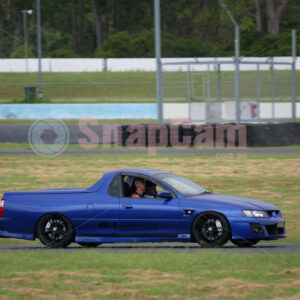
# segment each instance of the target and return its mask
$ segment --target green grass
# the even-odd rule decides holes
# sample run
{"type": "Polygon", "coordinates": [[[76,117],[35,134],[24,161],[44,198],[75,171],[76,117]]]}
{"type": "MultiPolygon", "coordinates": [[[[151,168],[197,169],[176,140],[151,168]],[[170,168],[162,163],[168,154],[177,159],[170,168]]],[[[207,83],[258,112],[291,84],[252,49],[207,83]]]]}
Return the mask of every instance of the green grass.
{"type": "MultiPolygon", "coordinates": [[[[24,156],[14,155],[1,156],[0,169],[1,174],[0,189],[1,193],[12,190],[25,190],[66,187],[89,187],[100,178],[105,171],[129,167],[140,167],[162,169],[182,175],[217,193],[256,199],[272,203],[280,207],[287,224],[287,238],[283,241],[300,242],[300,200],[299,196],[300,188],[300,155],[217,155],[190,154],[182,155],[156,155],[150,154],[122,154],[106,155],[102,154],[86,155],[62,155],[55,158],[45,158],[35,155],[28,155],[24,156]]],[[[8,242],[5,240],[0,240],[0,242],[8,242]]]]}
{"type": "MultiPolygon", "coordinates": [[[[171,299],[272,299],[278,297],[282,299],[299,299],[300,253],[243,253],[236,251],[228,253],[220,249],[197,249],[190,253],[178,253],[170,251],[152,250],[141,253],[136,249],[131,249],[124,253],[112,253],[108,250],[77,249],[67,252],[63,250],[16,250],[0,251],[0,299],[171,299]]],[[[38,189],[64,187],[86,187],[92,185],[104,172],[114,169],[126,167],[147,167],[163,169],[188,177],[214,192],[263,200],[277,205],[281,210],[286,221],[288,238],[284,242],[300,242],[300,195],[300,155],[249,155],[245,156],[189,155],[63,155],[51,160],[34,155],[20,156],[16,155],[0,156],[0,191],[38,189]]],[[[11,239],[0,239],[0,243],[10,243],[23,242],[11,239]]]]}
{"type": "Polygon", "coordinates": [[[218,250],[200,250],[192,254],[172,253],[165,251],[158,251],[146,253],[137,253],[133,251],[123,254],[100,252],[92,250],[78,250],[69,252],[57,251],[1,251],[0,260],[1,267],[0,280],[0,299],[31,299],[55,298],[68,299],[271,299],[275,296],[299,298],[300,254],[225,254],[218,250]]]}
{"type": "MultiPolygon", "coordinates": [[[[30,150],[32,149],[28,143],[0,143],[0,151],[8,151],[13,150],[11,151],[18,150],[30,150]]],[[[119,148],[121,147],[114,148],[106,145],[104,146],[101,144],[92,144],[90,145],[94,148],[90,149],[89,147],[90,150],[115,149],[122,150],[130,149],[129,148],[124,146],[125,147],[119,148]]],[[[66,149],[67,150],[86,150],[82,145],[78,144],[69,144],[66,149]]],[[[300,145],[290,145],[290,146],[270,147],[273,149],[295,149],[300,148],[300,145]]],[[[220,154],[220,156],[228,157],[232,154],[228,153],[226,154],[220,154]]],[[[264,149],[267,147],[255,147],[255,149],[264,149]]],[[[190,147],[187,149],[197,149],[194,147],[190,147]]],[[[168,147],[168,149],[171,149],[175,147],[173,147],[168,147]]],[[[136,148],[139,149],[143,149],[143,148],[136,148]]],[[[209,148],[204,148],[207,149],[211,149],[209,148]]],[[[146,150],[146,148],[144,148],[144,150],[146,150]]],[[[226,148],[229,149],[231,148],[226,148]]]]}
{"type": "MultiPolygon", "coordinates": [[[[45,98],[49,99],[54,103],[104,103],[125,102],[156,102],[156,93],[155,72],[104,72],[54,73],[43,73],[43,93],[45,98]]],[[[0,73],[0,103],[13,103],[13,98],[17,102],[24,98],[24,86],[26,86],[26,73],[0,73]]],[[[187,72],[180,72],[164,72],[163,75],[164,86],[163,90],[165,102],[187,102],[187,72]]],[[[275,93],[276,101],[290,101],[291,97],[290,82],[290,72],[275,70],[275,93]]],[[[241,71],[241,101],[256,100],[256,71],[241,71]]],[[[207,72],[194,72],[191,77],[193,81],[191,89],[192,99],[196,101],[203,101],[203,96],[207,98],[207,72]]],[[[230,100],[234,99],[234,72],[228,71],[222,72],[222,100],[230,100]]],[[[270,80],[271,76],[269,71],[261,71],[261,97],[262,101],[270,101],[272,94],[270,80]]],[[[211,84],[210,93],[212,102],[217,99],[217,73],[211,70],[210,75],[211,84]]],[[[38,81],[38,73],[30,73],[29,78],[30,84],[36,86],[38,81]]],[[[300,78],[300,71],[297,71],[297,78],[300,78]]],[[[300,89],[300,80],[297,83],[297,88],[300,89]]]]}

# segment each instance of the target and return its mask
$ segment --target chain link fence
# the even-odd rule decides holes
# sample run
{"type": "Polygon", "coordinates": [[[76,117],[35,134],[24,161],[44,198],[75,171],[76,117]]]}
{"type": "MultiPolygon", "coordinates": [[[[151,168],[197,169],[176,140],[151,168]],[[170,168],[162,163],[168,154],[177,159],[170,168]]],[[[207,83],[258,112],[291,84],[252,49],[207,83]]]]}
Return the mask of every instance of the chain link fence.
{"type": "MultiPolygon", "coordinates": [[[[65,101],[66,103],[76,101],[89,102],[87,101],[98,102],[122,101],[131,102],[156,102],[156,86],[155,82],[109,82],[101,83],[79,82],[48,82],[43,84],[43,93],[45,98],[55,101],[65,101]]],[[[190,101],[223,101],[234,100],[234,81],[233,74],[222,73],[222,82],[217,81],[218,75],[216,71],[204,72],[191,72],[189,81],[187,72],[182,71],[179,75],[171,74],[163,81],[163,95],[164,101],[171,102],[186,102],[190,96],[190,101]]],[[[266,71],[261,71],[259,75],[260,79],[258,81],[256,72],[250,71],[241,72],[240,81],[240,95],[241,101],[258,100],[258,95],[261,101],[272,101],[272,97],[277,101],[291,101],[291,85],[290,72],[286,71],[279,71],[275,70],[273,85],[271,75],[266,71]]],[[[9,101],[13,99],[22,99],[26,96],[24,89],[27,83],[7,83],[5,84],[0,84],[0,101],[9,101]]],[[[297,79],[297,88],[300,88],[300,81],[297,79]]]]}
{"type": "MultiPolygon", "coordinates": [[[[234,69],[234,61],[230,62],[226,61],[209,60],[205,62],[189,61],[185,62],[167,63],[163,64],[163,97],[164,101],[170,94],[169,88],[165,85],[170,78],[171,73],[165,70],[171,66],[181,66],[182,72],[173,76],[181,76],[180,81],[186,80],[186,89],[185,93],[174,88],[174,97],[186,98],[187,110],[187,115],[182,113],[183,107],[178,107],[178,116],[186,116],[190,121],[211,122],[218,122],[223,121],[234,122],[236,114],[235,77],[235,72],[227,69],[234,69]]],[[[293,61],[287,62],[274,61],[272,58],[265,60],[250,61],[244,60],[240,60],[239,85],[239,103],[241,119],[245,121],[250,121],[258,119],[278,120],[282,119],[291,120],[295,114],[293,111],[296,106],[292,104],[299,100],[297,94],[293,95],[293,90],[296,90],[300,83],[293,72],[293,61]]],[[[175,106],[169,109],[176,110],[175,106]]]]}
{"type": "MultiPolygon", "coordinates": [[[[93,102],[97,103],[108,102],[156,102],[156,82],[105,82],[101,83],[81,82],[74,82],[70,83],[66,82],[47,82],[43,84],[43,97],[55,103],[58,102],[68,103],[77,102],[88,103],[93,102]]],[[[165,102],[182,102],[186,101],[186,81],[169,81],[164,83],[165,93],[165,102]]],[[[0,84],[0,102],[5,102],[15,100],[21,100],[25,98],[25,83],[16,83],[12,84],[0,84]]]]}

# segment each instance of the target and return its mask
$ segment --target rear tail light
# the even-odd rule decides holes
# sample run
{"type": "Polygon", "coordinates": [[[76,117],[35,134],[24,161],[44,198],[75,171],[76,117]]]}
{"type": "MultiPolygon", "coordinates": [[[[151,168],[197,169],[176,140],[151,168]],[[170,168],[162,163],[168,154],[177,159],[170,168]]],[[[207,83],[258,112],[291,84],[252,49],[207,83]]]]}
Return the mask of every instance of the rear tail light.
{"type": "Polygon", "coordinates": [[[3,199],[1,200],[0,201],[0,217],[4,217],[4,206],[5,200],[3,199]]]}

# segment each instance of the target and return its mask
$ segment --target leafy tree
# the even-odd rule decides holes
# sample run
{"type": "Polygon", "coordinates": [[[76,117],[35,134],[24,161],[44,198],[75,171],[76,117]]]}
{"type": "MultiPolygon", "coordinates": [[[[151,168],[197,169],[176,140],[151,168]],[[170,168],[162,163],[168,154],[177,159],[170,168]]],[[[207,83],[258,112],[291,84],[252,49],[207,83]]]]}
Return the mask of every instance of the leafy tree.
{"type": "MultiPolygon", "coordinates": [[[[18,47],[14,52],[10,54],[10,58],[25,58],[25,47],[26,46],[22,45],[18,47]]],[[[32,48],[27,48],[27,52],[28,58],[34,58],[36,57],[31,49],[32,48]]]]}
{"type": "MultiPolygon", "coordinates": [[[[41,0],[42,46],[43,57],[106,57],[154,57],[154,34],[153,30],[154,16],[153,0],[66,0],[62,1],[54,0],[41,0]]],[[[186,57],[191,56],[232,56],[234,52],[234,27],[224,10],[219,7],[218,0],[161,0],[162,55],[167,57],[178,56],[186,57]]],[[[241,54],[246,55],[256,54],[265,56],[271,53],[278,55],[289,55],[290,44],[289,37],[291,28],[300,28],[300,0],[224,0],[232,14],[239,24],[241,32],[241,54]],[[281,43],[283,38],[285,43],[268,50],[268,43],[281,43]]],[[[28,17],[29,47],[36,56],[37,33],[36,16],[36,0],[0,0],[0,57],[9,57],[17,54],[19,46],[23,45],[23,23],[21,9],[32,9],[34,14],[28,17]]]]}
{"type": "Polygon", "coordinates": [[[279,33],[280,21],[280,20],[282,13],[288,2],[288,0],[266,0],[267,16],[268,25],[267,32],[271,35],[276,35],[279,33]]]}

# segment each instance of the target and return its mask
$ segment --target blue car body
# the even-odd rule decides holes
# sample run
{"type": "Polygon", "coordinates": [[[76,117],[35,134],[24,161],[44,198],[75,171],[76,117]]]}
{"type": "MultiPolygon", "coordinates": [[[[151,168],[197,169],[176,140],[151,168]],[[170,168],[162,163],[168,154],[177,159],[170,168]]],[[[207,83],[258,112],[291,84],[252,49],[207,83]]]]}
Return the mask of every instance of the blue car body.
{"type": "Polygon", "coordinates": [[[60,214],[70,221],[74,229],[74,241],[79,243],[136,242],[179,241],[192,242],[194,238],[191,232],[195,218],[204,212],[216,212],[225,217],[228,222],[231,231],[230,240],[272,240],[286,237],[284,221],[278,208],[272,204],[255,200],[209,193],[193,196],[184,196],[173,187],[160,178],[159,174],[168,172],[158,170],[142,169],[122,169],[105,173],[101,179],[89,188],[59,189],[54,189],[35,191],[13,192],[6,192],[3,196],[4,201],[3,214],[0,218],[0,237],[16,238],[32,240],[36,238],[36,227],[40,218],[48,214],[60,214]],[[141,177],[163,186],[172,196],[168,198],[131,198],[122,196],[122,184],[115,179],[125,175],[141,177]],[[266,216],[261,218],[253,217],[246,217],[242,210],[255,210],[264,211],[266,216]]]}

